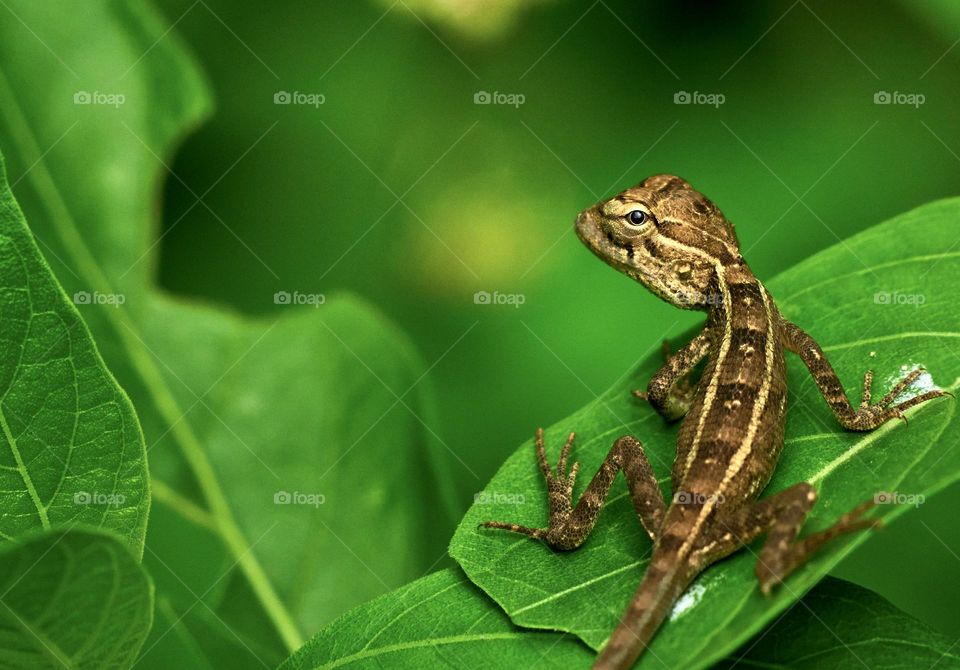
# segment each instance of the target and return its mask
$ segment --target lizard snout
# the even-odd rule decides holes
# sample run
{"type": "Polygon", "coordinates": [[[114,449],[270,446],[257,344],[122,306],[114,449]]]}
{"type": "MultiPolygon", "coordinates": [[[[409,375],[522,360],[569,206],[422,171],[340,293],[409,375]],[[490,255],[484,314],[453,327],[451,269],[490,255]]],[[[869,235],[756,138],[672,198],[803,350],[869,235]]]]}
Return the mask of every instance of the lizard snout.
{"type": "Polygon", "coordinates": [[[576,232],[579,238],[590,246],[591,239],[596,236],[599,230],[594,217],[589,208],[579,213],[576,220],[575,227],[576,232]]]}

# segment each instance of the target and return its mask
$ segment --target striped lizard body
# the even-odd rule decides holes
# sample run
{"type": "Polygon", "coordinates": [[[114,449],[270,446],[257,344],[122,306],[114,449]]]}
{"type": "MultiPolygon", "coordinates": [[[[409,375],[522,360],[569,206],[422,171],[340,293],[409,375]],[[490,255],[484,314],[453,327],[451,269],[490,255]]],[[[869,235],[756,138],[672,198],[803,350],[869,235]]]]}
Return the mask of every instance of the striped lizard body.
{"type": "Polygon", "coordinates": [[[575,506],[571,497],[579,463],[566,470],[574,435],[570,433],[554,473],[546,461],[542,430],[537,430],[536,453],[547,484],[550,516],[548,528],[531,528],[503,522],[485,522],[484,527],[505,529],[543,540],[558,550],[579,548],[592,530],[616,474],[623,469],[637,516],[654,543],[651,561],[633,599],[597,659],[594,668],[630,668],[646,647],[680,595],[709,564],[730,554],[762,534],[768,535],[755,570],[762,590],[767,593],[830,538],[876,525],[877,520],[862,518],[872,502],[864,503],[839,519],[831,528],[796,539],[817,494],[805,482],[758,501],[773,473],[783,447],[787,391],[784,349],[800,355],[842,427],[851,430],[870,431],[908,408],[945,394],[935,389],[895,404],[895,400],[923,371],[913,370],[877,403],[871,404],[872,373],[866,372],[861,404],[853,408],[824,352],[810,336],[780,315],[774,302],[742,258],[734,228],[715,205],[678,176],[656,175],[580,213],[575,225],[580,239],[600,258],[677,307],[707,312],[704,330],[669,358],[640,395],[668,420],[682,419],[672,474],[673,498],[667,506],[639,441],[628,435],[618,439],[575,506]],[[689,381],[690,372],[705,358],[707,362],[696,385],[689,381]]]}

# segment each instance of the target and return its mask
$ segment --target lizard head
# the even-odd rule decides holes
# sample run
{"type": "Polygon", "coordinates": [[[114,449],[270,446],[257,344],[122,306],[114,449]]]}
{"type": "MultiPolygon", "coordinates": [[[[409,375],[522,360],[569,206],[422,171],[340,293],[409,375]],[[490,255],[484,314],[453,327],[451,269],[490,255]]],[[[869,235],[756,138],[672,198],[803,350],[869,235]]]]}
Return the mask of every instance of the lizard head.
{"type": "Polygon", "coordinates": [[[590,250],[610,265],[641,283],[661,298],[679,307],[691,309],[708,309],[715,291],[711,289],[719,266],[743,263],[732,225],[712,202],[679,177],[664,174],[653,176],[607,200],[602,201],[580,213],[576,222],[577,234],[590,250]]]}

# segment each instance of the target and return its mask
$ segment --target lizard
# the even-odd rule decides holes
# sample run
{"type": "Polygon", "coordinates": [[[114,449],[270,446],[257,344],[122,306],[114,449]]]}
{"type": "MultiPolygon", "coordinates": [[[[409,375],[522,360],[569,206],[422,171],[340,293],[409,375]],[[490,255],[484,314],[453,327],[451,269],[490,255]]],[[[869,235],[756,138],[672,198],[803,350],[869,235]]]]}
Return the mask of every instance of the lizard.
{"type": "Polygon", "coordinates": [[[570,432],[553,472],[547,462],[542,428],[536,431],[535,451],[548,493],[549,523],[545,529],[495,521],[480,523],[482,527],[508,530],[542,540],[553,549],[567,551],[579,548],[593,529],[617,473],[623,470],[635,512],[654,545],[648,567],[626,611],[599,653],[593,668],[607,670],[630,668],[646,648],[680,596],[705,568],[766,534],[755,570],[761,591],[766,595],[831,538],[880,525],[880,520],[864,517],[875,501],[864,501],[825,530],[798,537],[818,491],[805,481],[761,499],[783,450],[787,395],[785,350],[799,355],[840,425],[850,431],[869,431],[894,418],[904,419],[906,409],[949,393],[935,388],[896,403],[901,394],[924,372],[920,367],[908,373],[878,402],[871,402],[872,370],[864,374],[860,406],[852,406],[835,371],[815,339],[781,315],[773,299],[743,259],[734,227],[717,206],[680,177],[659,173],[579,213],[574,227],[579,238],[596,256],[678,308],[706,311],[705,326],[691,341],[670,356],[650,380],[645,392],[635,392],[667,420],[681,420],[671,477],[673,496],[667,505],[640,441],[629,435],[618,438],[574,507],[573,489],[580,463],[566,469],[576,433],[570,432]],[[695,367],[706,360],[698,382],[689,381],[695,367]]]}

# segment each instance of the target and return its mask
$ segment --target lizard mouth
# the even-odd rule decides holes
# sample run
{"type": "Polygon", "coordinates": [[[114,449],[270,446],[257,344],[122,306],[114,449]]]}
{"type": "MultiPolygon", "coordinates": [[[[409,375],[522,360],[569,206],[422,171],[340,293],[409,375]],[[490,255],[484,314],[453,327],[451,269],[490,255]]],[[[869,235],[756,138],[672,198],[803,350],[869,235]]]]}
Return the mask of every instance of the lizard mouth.
{"type": "Polygon", "coordinates": [[[575,230],[578,237],[591,251],[606,261],[601,251],[603,247],[602,241],[605,236],[601,230],[601,227],[597,218],[590,209],[581,212],[576,219],[575,230]]]}
{"type": "Polygon", "coordinates": [[[588,249],[603,261],[632,278],[643,282],[642,269],[610,252],[615,249],[621,250],[631,259],[634,251],[624,249],[616,243],[612,235],[604,231],[599,218],[591,208],[580,213],[576,219],[575,230],[579,238],[588,249]]]}

